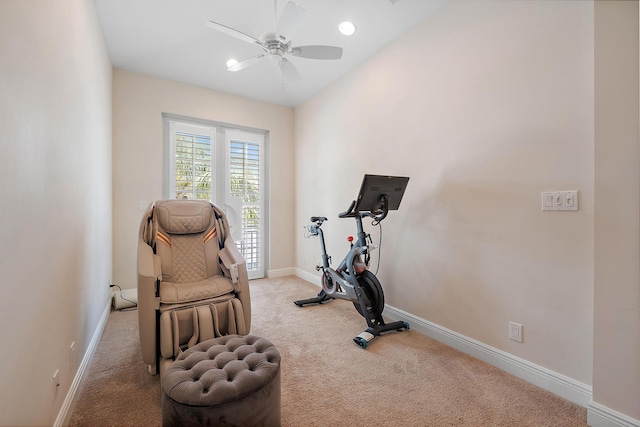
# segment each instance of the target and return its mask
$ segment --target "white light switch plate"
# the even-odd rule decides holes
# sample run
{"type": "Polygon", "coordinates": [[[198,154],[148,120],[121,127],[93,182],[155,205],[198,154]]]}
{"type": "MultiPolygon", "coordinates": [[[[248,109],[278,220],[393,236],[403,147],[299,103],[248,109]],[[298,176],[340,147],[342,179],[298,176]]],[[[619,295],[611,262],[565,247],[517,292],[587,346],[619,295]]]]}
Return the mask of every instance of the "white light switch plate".
{"type": "Polygon", "coordinates": [[[577,189],[572,191],[564,191],[542,192],[542,211],[578,211],[578,193],[577,189]]]}

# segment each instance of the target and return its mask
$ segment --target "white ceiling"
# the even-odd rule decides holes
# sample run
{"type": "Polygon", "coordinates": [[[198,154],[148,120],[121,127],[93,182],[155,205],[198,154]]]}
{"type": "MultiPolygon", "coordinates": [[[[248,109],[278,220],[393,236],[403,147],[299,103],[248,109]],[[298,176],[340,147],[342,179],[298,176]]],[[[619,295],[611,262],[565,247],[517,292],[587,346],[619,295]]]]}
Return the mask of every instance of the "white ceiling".
{"type": "MultiPolygon", "coordinates": [[[[241,60],[260,54],[261,48],[207,27],[205,23],[212,20],[257,38],[265,32],[275,30],[275,3],[271,0],[94,0],[112,63],[115,68],[168,79],[280,105],[297,106],[436,11],[446,0],[294,0],[305,9],[300,28],[292,38],[292,45],[330,45],[343,47],[343,55],[341,60],[316,60],[288,56],[301,75],[299,82],[284,82],[276,70],[266,59],[242,71],[228,72],[225,63],[230,58],[241,60]],[[338,23],[347,19],[354,21],[359,29],[353,36],[345,36],[338,32],[338,23]]],[[[277,0],[278,16],[288,1],[277,0]]]]}

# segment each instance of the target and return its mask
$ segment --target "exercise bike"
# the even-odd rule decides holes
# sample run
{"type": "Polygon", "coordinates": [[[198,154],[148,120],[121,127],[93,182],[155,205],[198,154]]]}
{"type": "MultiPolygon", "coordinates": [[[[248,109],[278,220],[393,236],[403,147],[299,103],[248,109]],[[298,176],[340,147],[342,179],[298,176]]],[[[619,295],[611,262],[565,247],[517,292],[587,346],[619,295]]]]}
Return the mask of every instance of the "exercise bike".
{"type": "Polygon", "coordinates": [[[352,340],[364,349],[376,337],[385,332],[394,330],[398,331],[410,329],[410,325],[403,321],[385,322],[382,316],[384,308],[384,295],[382,287],[375,274],[368,270],[371,251],[375,248],[372,244],[370,235],[365,233],[362,222],[363,218],[373,218],[372,225],[378,225],[387,215],[389,210],[397,210],[407,185],[409,178],[372,175],[365,175],[357,201],[353,201],[345,212],[339,214],[338,218],[354,218],[357,226],[357,239],[354,243],[350,235],[351,248],[336,270],[330,267],[331,257],[327,254],[322,225],[328,218],[315,216],[309,218],[312,224],[306,227],[307,233],[305,237],[320,236],[322,264],[315,267],[317,271],[322,270],[321,284],[323,288],[316,297],[293,302],[300,307],[313,304],[323,304],[335,298],[351,301],[356,309],[365,319],[368,327],[352,340]]]}

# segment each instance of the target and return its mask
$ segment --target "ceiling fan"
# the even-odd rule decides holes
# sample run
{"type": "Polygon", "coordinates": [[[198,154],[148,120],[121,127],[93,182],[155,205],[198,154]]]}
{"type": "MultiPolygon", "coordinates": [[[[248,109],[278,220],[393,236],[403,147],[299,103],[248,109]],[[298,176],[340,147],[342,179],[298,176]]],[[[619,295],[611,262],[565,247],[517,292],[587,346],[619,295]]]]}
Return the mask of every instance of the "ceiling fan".
{"type": "MultiPolygon", "coordinates": [[[[298,46],[291,46],[291,39],[301,24],[301,18],[305,10],[294,2],[289,1],[280,16],[276,23],[274,31],[270,31],[257,38],[251,36],[219,23],[212,21],[206,22],[207,26],[220,32],[258,46],[262,48],[263,53],[243,60],[229,67],[229,71],[239,71],[257,63],[264,59],[271,59],[273,63],[277,65],[283,77],[290,81],[296,81],[300,79],[300,75],[295,66],[286,57],[290,55],[303,58],[323,60],[341,59],[343,50],[341,47],[320,45],[298,46]]],[[[277,15],[277,0],[274,0],[274,6],[277,15]]]]}

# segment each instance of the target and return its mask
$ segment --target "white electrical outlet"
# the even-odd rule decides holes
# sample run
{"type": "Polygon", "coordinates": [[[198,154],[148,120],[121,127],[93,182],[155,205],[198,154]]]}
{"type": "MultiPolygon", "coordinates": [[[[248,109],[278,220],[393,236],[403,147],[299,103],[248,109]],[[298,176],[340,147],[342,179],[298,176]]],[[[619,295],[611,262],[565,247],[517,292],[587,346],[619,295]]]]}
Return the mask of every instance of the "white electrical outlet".
{"type": "Polygon", "coordinates": [[[76,362],[76,345],[75,341],[70,344],[69,351],[69,368],[70,370],[74,370],[76,362]]]}
{"type": "Polygon", "coordinates": [[[522,343],[523,341],[523,329],[522,325],[514,322],[509,322],[509,339],[522,343]]]}
{"type": "Polygon", "coordinates": [[[52,401],[55,402],[57,396],[57,392],[59,388],[60,384],[59,379],[59,370],[56,370],[53,375],[52,378],[52,384],[53,388],[52,393],[52,401]]]}

